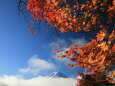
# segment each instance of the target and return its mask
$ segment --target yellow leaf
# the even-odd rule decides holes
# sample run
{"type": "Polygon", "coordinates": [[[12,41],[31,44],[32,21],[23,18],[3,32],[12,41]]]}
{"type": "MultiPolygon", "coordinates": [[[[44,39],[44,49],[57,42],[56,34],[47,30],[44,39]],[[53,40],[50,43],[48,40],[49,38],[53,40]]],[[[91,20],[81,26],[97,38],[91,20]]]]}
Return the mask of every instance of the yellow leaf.
{"type": "Polygon", "coordinates": [[[102,47],[106,45],[106,42],[102,42],[98,44],[97,47],[102,47]]]}

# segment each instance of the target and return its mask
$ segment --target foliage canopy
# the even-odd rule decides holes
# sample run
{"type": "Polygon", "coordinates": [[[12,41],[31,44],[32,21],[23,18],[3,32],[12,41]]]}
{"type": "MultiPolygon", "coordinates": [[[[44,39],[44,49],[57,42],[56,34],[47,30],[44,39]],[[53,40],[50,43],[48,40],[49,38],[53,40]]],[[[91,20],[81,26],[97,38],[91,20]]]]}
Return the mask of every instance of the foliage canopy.
{"type": "MultiPolygon", "coordinates": [[[[84,75],[81,76],[90,77],[91,80],[95,79],[93,78],[98,79],[93,81],[98,82],[104,79],[104,80],[111,83],[115,83],[115,81],[113,81],[113,79],[115,76],[115,69],[112,74],[107,77],[103,78],[102,76],[105,76],[101,73],[104,73],[110,66],[115,65],[115,30],[114,26],[115,14],[115,0],[28,0],[27,5],[27,11],[28,9],[31,15],[35,20],[35,21],[31,23],[33,24],[36,22],[40,19],[44,22],[45,22],[52,25],[52,29],[59,29],[62,33],[67,32],[75,32],[73,33],[82,32],[94,32],[94,30],[97,34],[95,38],[96,39],[93,39],[88,43],[84,46],[80,46],[73,44],[70,46],[69,50],[65,51],[64,50],[65,54],[62,55],[62,54],[58,56],[61,58],[69,57],[69,61],[70,60],[73,62],[75,62],[75,64],[69,64],[70,67],[77,66],[85,67],[86,68],[85,71],[89,71],[90,73],[90,75],[84,75]],[[103,75],[100,77],[99,76],[99,74],[101,74],[103,75]]],[[[85,83],[92,84],[87,82],[89,81],[84,81],[87,79],[82,77],[81,81],[80,79],[79,82],[79,83],[83,82],[85,83]]],[[[58,53],[63,51],[55,50],[54,51],[58,53]]],[[[34,33],[34,30],[31,29],[31,32],[34,33]]],[[[80,84],[77,86],[84,86],[83,84],[81,85],[80,84]]],[[[99,86],[107,86],[102,84],[99,86]]],[[[89,86],[93,86],[95,85],[91,85],[89,86]]]]}

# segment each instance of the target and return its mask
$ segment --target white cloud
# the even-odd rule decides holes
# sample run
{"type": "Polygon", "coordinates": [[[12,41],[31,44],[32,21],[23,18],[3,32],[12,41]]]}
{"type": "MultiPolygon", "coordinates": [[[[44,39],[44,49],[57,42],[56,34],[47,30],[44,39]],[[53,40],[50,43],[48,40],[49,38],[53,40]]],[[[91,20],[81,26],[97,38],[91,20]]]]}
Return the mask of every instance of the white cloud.
{"type": "Polygon", "coordinates": [[[3,83],[1,84],[0,85],[1,86],[76,86],[76,80],[71,78],[58,78],[44,77],[37,77],[29,79],[25,79],[14,76],[2,76],[4,77],[0,77],[0,83],[3,83]]]}
{"type": "Polygon", "coordinates": [[[46,61],[42,59],[38,58],[38,56],[35,56],[31,57],[28,61],[28,67],[26,68],[21,68],[20,67],[19,72],[24,73],[31,73],[36,75],[37,74],[42,71],[48,70],[52,70],[56,68],[54,64],[50,62],[46,61]]]}

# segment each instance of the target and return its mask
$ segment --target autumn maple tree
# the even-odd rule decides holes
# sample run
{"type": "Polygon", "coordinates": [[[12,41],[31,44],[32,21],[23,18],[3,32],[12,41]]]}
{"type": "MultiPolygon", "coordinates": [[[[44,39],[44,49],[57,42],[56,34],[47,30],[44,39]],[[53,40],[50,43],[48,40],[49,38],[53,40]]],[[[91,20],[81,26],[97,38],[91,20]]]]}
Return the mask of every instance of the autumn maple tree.
{"type": "MultiPolygon", "coordinates": [[[[72,44],[69,49],[70,50],[62,51],[64,50],[61,51],[57,49],[55,50],[54,51],[58,53],[60,52],[64,52],[64,54],[61,54],[57,57],[62,58],[70,57],[68,59],[75,63],[73,64],[69,64],[70,67],[80,66],[81,67],[85,67],[85,71],[89,71],[90,75],[85,75],[92,77],[92,79],[96,78],[95,82],[97,82],[101,81],[102,77],[105,76],[102,73],[106,74],[105,73],[106,70],[113,65],[115,65],[115,28],[114,24],[115,16],[115,0],[28,0],[26,8],[34,19],[36,21],[32,21],[32,24],[37,23],[39,19],[46,23],[52,25],[52,29],[57,29],[61,31],[62,33],[67,32],[71,32],[75,33],[80,32],[94,32],[97,34],[95,38],[91,40],[91,41],[84,46],[78,46],[80,45],[72,44]],[[103,76],[101,77],[96,79],[97,75],[98,77],[100,73],[103,76]]],[[[115,83],[115,82],[113,79],[115,76],[115,71],[113,71],[111,75],[105,77],[104,80],[111,83],[115,83]]],[[[85,78],[81,78],[83,79],[78,83],[84,82],[82,81],[85,80],[85,78]]],[[[34,31],[34,30],[31,29],[32,34],[36,33],[34,31]]],[[[84,85],[77,85],[80,86],[86,86],[84,85]]],[[[92,86],[98,86],[96,85],[89,85],[92,86]]],[[[108,86],[106,85],[99,85],[102,86],[108,86]]],[[[83,81],[86,83],[88,81],[83,81]]],[[[89,84],[91,83],[89,82],[88,82],[89,84]]]]}
{"type": "MultiPolygon", "coordinates": [[[[78,82],[77,86],[113,86],[113,84],[108,82],[106,79],[106,75],[104,73],[98,74],[96,73],[92,74],[88,74],[84,75],[84,74],[79,72],[79,76],[80,75],[82,79],[78,78],[77,80],[78,82]]],[[[110,79],[109,78],[109,80],[110,80],[110,79]]]]}

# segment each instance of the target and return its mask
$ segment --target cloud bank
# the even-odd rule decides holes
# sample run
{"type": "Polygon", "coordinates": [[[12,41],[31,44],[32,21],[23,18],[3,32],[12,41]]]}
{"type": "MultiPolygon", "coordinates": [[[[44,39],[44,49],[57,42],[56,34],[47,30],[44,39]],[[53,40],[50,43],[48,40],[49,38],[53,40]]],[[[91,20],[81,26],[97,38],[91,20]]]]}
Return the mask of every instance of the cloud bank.
{"type": "Polygon", "coordinates": [[[56,69],[55,65],[52,63],[42,59],[38,58],[38,56],[35,56],[31,57],[28,61],[28,67],[26,68],[21,68],[20,67],[19,72],[24,73],[31,73],[35,75],[42,71],[49,70],[51,70],[56,69]]]}
{"type": "Polygon", "coordinates": [[[6,76],[0,77],[0,84],[1,82],[0,86],[75,86],[76,84],[76,80],[71,78],[58,78],[44,77],[37,77],[29,79],[24,79],[14,76],[8,76],[4,75],[6,76]]]}

